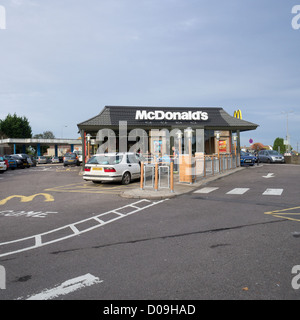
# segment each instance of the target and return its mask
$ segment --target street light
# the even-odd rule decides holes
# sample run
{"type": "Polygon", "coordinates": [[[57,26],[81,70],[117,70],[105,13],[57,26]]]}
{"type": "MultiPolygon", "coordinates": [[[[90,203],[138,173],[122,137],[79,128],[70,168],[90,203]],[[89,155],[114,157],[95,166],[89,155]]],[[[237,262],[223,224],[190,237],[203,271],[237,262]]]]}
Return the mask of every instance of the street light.
{"type": "Polygon", "coordinates": [[[184,130],[184,132],[186,135],[188,139],[189,149],[188,148],[189,156],[189,164],[188,164],[190,169],[189,172],[190,177],[189,181],[192,185],[193,180],[192,173],[192,138],[194,130],[192,128],[188,127],[188,128],[184,130]]]}
{"type": "Polygon", "coordinates": [[[234,148],[235,154],[236,164],[236,168],[237,166],[237,152],[236,148],[237,134],[236,133],[232,135],[232,137],[234,141],[234,148]]]}
{"type": "Polygon", "coordinates": [[[215,135],[217,142],[217,147],[218,159],[220,154],[219,149],[219,143],[220,135],[220,131],[215,131],[215,135]]]}
{"type": "Polygon", "coordinates": [[[64,128],[67,128],[69,126],[65,125],[63,127],[62,125],[61,133],[61,137],[63,140],[63,132],[64,128]]]}
{"type": "Polygon", "coordinates": [[[287,129],[286,140],[286,144],[288,148],[287,151],[289,154],[290,150],[290,139],[288,131],[288,115],[289,113],[293,113],[293,111],[283,111],[282,114],[286,114],[287,118],[287,129]]]}
{"type": "Polygon", "coordinates": [[[176,134],[178,141],[178,150],[180,155],[182,152],[181,148],[182,149],[181,145],[182,139],[182,135],[183,135],[181,130],[178,130],[176,133],[176,134]]]}
{"type": "Polygon", "coordinates": [[[91,135],[89,134],[87,134],[86,137],[88,145],[88,160],[90,157],[90,143],[91,135]]]}

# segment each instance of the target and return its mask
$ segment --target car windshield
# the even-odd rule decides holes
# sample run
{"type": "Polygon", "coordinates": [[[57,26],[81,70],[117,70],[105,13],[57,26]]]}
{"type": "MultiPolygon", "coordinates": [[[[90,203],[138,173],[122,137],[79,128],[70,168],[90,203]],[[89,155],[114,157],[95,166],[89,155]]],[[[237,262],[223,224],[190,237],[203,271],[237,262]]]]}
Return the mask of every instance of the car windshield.
{"type": "Polygon", "coordinates": [[[248,154],[246,152],[242,151],[240,152],[241,156],[248,156],[248,154]]]}
{"type": "Polygon", "coordinates": [[[269,154],[272,155],[278,155],[280,154],[276,151],[269,151],[269,154]]]}
{"type": "Polygon", "coordinates": [[[107,156],[103,155],[99,156],[95,155],[97,156],[94,156],[86,163],[91,164],[95,164],[108,165],[112,165],[120,163],[122,160],[123,156],[115,155],[117,156],[107,156]]]}

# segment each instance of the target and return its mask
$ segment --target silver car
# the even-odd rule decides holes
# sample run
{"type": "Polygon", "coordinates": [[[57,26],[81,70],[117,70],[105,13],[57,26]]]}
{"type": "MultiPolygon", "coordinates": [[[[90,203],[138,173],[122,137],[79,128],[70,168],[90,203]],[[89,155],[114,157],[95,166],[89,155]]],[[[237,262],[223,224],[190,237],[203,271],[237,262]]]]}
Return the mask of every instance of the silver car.
{"type": "Polygon", "coordinates": [[[43,156],[38,156],[37,159],[37,163],[40,164],[46,164],[47,162],[47,158],[43,156]]]}
{"type": "Polygon", "coordinates": [[[270,150],[263,150],[259,152],[258,157],[259,162],[276,163],[284,163],[285,161],[284,156],[277,152],[278,151],[270,150]]]}
{"type": "Polygon", "coordinates": [[[93,181],[94,183],[106,181],[120,181],[122,184],[127,185],[134,179],[140,178],[141,169],[140,168],[140,162],[138,156],[134,153],[125,152],[127,153],[114,153],[96,154],[89,160],[85,166],[85,170],[83,175],[83,179],[87,181],[93,181]]]}

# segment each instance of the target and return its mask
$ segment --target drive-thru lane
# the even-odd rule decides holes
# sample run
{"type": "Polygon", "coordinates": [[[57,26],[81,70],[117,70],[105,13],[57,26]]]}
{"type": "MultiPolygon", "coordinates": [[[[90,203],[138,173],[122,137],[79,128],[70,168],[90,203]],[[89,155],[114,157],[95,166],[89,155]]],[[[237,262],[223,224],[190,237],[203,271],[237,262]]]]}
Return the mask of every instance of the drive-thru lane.
{"type": "MultiPolygon", "coordinates": [[[[40,292],[47,292],[51,299],[69,283],[77,289],[56,297],[63,299],[299,299],[299,292],[291,287],[291,282],[294,276],[291,272],[293,267],[300,264],[299,241],[300,221],[287,219],[283,213],[289,212],[294,218],[297,213],[295,208],[299,207],[299,174],[297,168],[279,165],[250,168],[213,182],[204,187],[214,189],[208,193],[195,192],[158,203],[123,218],[70,238],[46,246],[0,258],[0,265],[5,267],[7,276],[6,289],[0,291],[0,299],[9,299],[39,297],[40,292]],[[280,195],[264,195],[266,189],[283,189],[280,195]],[[229,192],[244,188],[245,192],[229,192]],[[273,172],[272,178],[263,178],[273,172]]],[[[134,203],[135,200],[128,201],[115,195],[75,193],[51,192],[56,201],[51,202],[40,201],[39,205],[46,205],[49,210],[54,203],[58,212],[68,208],[63,215],[55,214],[43,218],[11,217],[0,217],[2,223],[7,218],[21,232],[34,234],[38,230],[43,231],[92,216],[95,212],[99,214],[134,203]]],[[[76,183],[79,177],[74,176],[64,179],[69,183],[76,183]]],[[[13,230],[6,230],[4,237],[8,237],[13,230]]],[[[20,205],[27,204],[15,202],[20,205]]]]}

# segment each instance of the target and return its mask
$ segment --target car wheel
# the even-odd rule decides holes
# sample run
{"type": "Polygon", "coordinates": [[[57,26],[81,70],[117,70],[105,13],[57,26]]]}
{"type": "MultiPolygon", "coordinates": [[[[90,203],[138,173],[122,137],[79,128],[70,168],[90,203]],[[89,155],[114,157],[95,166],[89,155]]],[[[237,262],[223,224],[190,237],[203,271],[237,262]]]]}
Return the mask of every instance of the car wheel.
{"type": "Polygon", "coordinates": [[[125,172],[122,178],[122,184],[124,185],[128,185],[131,181],[131,176],[129,172],[125,172]]]}
{"type": "Polygon", "coordinates": [[[267,159],[267,163],[270,164],[271,162],[271,160],[269,159],[267,159]]]}
{"type": "Polygon", "coordinates": [[[99,181],[91,181],[95,184],[101,184],[103,182],[99,181]]]}

